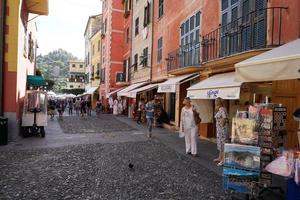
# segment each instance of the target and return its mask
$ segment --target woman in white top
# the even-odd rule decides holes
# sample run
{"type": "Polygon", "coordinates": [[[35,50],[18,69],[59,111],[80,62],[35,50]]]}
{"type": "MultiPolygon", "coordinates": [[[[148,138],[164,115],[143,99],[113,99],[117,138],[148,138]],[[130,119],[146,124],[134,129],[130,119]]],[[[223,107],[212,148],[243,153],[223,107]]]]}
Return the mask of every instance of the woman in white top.
{"type": "Polygon", "coordinates": [[[192,154],[195,158],[197,155],[197,141],[198,131],[198,127],[195,122],[193,110],[193,108],[191,104],[191,101],[189,97],[186,97],[184,100],[183,104],[186,105],[182,108],[181,112],[180,131],[180,137],[185,137],[186,154],[192,154]]]}
{"type": "Polygon", "coordinates": [[[113,115],[118,115],[118,101],[116,98],[113,102],[113,115]]]}

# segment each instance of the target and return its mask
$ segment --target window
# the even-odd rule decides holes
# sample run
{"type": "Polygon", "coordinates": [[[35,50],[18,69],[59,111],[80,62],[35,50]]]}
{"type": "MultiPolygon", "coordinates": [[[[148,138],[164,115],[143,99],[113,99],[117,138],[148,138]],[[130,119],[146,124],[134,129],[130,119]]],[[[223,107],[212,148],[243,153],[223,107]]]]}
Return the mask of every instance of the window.
{"type": "Polygon", "coordinates": [[[135,35],[136,37],[139,33],[139,18],[136,18],[135,23],[135,35]]]}
{"type": "Polygon", "coordinates": [[[100,78],[101,82],[104,83],[105,81],[105,68],[103,68],[101,69],[100,78]]]}
{"type": "Polygon", "coordinates": [[[201,15],[200,11],[199,11],[184,22],[181,25],[180,31],[181,35],[181,45],[183,49],[187,44],[191,43],[194,44],[194,45],[199,43],[200,31],[200,15],[201,15]]]}
{"type": "Polygon", "coordinates": [[[138,54],[135,54],[134,57],[134,71],[137,71],[138,59],[138,54]]]}
{"type": "Polygon", "coordinates": [[[130,40],[129,35],[130,35],[129,26],[126,31],[126,38],[125,39],[126,43],[129,43],[129,38],[130,40]]]}
{"type": "Polygon", "coordinates": [[[94,57],[94,53],[95,47],[96,46],[92,45],[92,54],[94,57]]]}
{"type": "Polygon", "coordinates": [[[150,4],[151,3],[147,2],[147,5],[144,9],[144,27],[146,27],[150,22],[150,4]]]}
{"type": "Polygon", "coordinates": [[[77,66],[74,64],[72,64],[72,67],[75,68],[77,66]]]}
{"type": "Polygon", "coordinates": [[[164,13],[164,0],[159,0],[159,19],[164,13]]]}
{"type": "Polygon", "coordinates": [[[147,47],[143,49],[143,53],[140,60],[141,60],[140,66],[141,64],[143,67],[147,67],[148,61],[148,47],[147,47]]]}
{"type": "Polygon", "coordinates": [[[73,88],[75,86],[71,85],[70,84],[70,88],[73,88]]]}
{"type": "Polygon", "coordinates": [[[107,19],[105,19],[104,28],[104,33],[106,33],[107,29],[107,19]]]}
{"type": "Polygon", "coordinates": [[[80,65],[80,68],[83,68],[83,65],[80,65]]]}
{"type": "Polygon", "coordinates": [[[157,57],[157,63],[161,63],[162,59],[162,49],[163,39],[161,36],[158,41],[157,57]]]}
{"type": "Polygon", "coordinates": [[[131,0],[124,0],[124,14],[125,18],[128,17],[131,9],[131,0]]]}
{"type": "Polygon", "coordinates": [[[98,40],[97,49],[98,52],[100,52],[101,45],[100,44],[100,40],[98,40]]]}

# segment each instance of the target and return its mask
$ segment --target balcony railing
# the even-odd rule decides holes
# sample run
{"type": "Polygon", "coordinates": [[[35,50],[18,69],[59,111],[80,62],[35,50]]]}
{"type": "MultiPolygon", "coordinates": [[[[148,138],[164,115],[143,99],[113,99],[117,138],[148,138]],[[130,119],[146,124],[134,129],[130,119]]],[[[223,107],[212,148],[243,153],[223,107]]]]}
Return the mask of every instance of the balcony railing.
{"type": "Polygon", "coordinates": [[[284,12],[287,8],[283,7],[273,7],[271,8],[267,8],[256,10],[233,21],[232,22],[222,26],[206,35],[202,36],[202,62],[207,62],[216,59],[228,56],[247,51],[252,50],[270,47],[278,46],[282,44],[282,20],[284,12]]]}
{"type": "Polygon", "coordinates": [[[200,66],[200,43],[198,42],[194,42],[184,45],[183,44],[180,48],[173,51],[168,54],[167,63],[168,61],[168,71],[170,71],[185,67],[192,66],[200,66]]]}
{"type": "Polygon", "coordinates": [[[117,73],[116,82],[125,82],[126,81],[126,77],[125,73],[117,73]]]}

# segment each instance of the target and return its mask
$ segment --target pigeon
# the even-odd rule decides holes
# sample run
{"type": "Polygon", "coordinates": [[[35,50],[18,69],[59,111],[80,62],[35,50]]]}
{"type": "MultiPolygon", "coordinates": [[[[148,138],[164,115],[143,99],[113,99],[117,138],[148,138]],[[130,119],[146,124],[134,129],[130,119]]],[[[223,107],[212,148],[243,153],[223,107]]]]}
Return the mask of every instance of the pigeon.
{"type": "Polygon", "coordinates": [[[131,163],[129,163],[128,167],[131,169],[133,169],[134,165],[131,163]]]}

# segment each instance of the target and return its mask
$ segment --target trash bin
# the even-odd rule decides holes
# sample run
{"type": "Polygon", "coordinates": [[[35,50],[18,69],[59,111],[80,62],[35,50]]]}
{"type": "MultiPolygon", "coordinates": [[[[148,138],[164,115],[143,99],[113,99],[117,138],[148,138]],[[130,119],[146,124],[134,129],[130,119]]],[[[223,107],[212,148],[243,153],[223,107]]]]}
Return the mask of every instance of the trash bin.
{"type": "Polygon", "coordinates": [[[0,117],[0,145],[7,145],[8,141],[8,119],[3,117],[0,117]]]}

